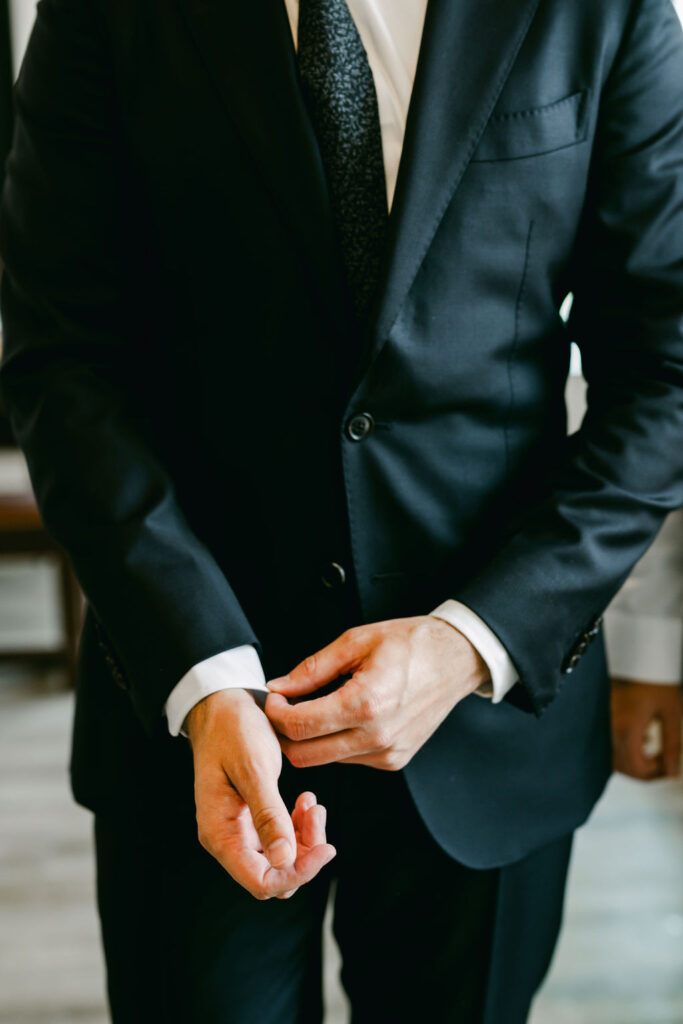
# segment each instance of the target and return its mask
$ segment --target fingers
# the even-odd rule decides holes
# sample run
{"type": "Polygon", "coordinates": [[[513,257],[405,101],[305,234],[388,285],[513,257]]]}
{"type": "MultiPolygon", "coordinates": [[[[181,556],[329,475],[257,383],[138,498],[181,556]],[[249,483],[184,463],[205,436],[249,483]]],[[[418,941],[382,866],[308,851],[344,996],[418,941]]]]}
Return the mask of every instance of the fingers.
{"type": "Polygon", "coordinates": [[[368,631],[362,627],[348,630],[330,644],[305,659],[286,675],[269,680],[268,685],[272,691],[291,697],[311,693],[357,667],[369,646],[370,637],[368,631]]]}
{"type": "Polygon", "coordinates": [[[316,845],[313,849],[303,851],[294,864],[286,868],[273,868],[261,852],[248,847],[227,841],[209,851],[231,876],[238,883],[257,899],[262,900],[283,896],[310,882],[336,854],[335,848],[329,844],[316,845]]]}
{"type": "MultiPolygon", "coordinates": [[[[332,845],[325,842],[323,829],[323,842],[314,844],[308,849],[301,845],[295,864],[286,869],[267,868],[261,878],[255,895],[261,899],[274,897],[290,898],[302,886],[313,880],[319,873],[336,855],[336,850],[332,845]]],[[[323,809],[318,804],[306,813],[318,817],[323,809]]]]}
{"type": "Polygon", "coordinates": [[[403,769],[409,762],[411,758],[409,752],[396,750],[371,753],[346,758],[339,761],[340,764],[360,765],[383,771],[397,772],[403,769]]]}
{"type": "Polygon", "coordinates": [[[370,754],[379,754],[381,749],[375,740],[358,729],[353,729],[337,733],[333,736],[296,742],[284,738],[280,740],[282,751],[294,767],[300,768],[318,766],[370,754]]]}
{"type": "Polygon", "coordinates": [[[324,806],[317,804],[309,808],[304,817],[301,833],[301,841],[304,846],[311,848],[325,844],[326,840],[326,834],[325,829],[327,813],[324,806]]]}
{"type": "Polygon", "coordinates": [[[315,794],[311,792],[307,791],[299,795],[296,801],[292,814],[292,819],[297,835],[301,832],[304,814],[312,807],[316,805],[317,801],[315,794]]]}
{"type": "Polygon", "coordinates": [[[327,813],[325,807],[318,803],[314,793],[306,792],[299,796],[296,802],[292,817],[300,846],[310,848],[327,843],[325,829],[327,813]]]}
{"type": "MultiPolygon", "coordinates": [[[[315,794],[306,791],[298,797],[292,815],[297,836],[300,854],[296,863],[297,870],[301,870],[301,856],[302,848],[311,849],[318,847],[328,847],[328,853],[332,849],[326,841],[325,827],[326,821],[326,809],[317,803],[315,794]]],[[[298,891],[298,887],[279,893],[278,898],[283,899],[289,899],[298,891]]]]}
{"type": "MultiPolygon", "coordinates": [[[[235,790],[225,781],[221,827],[216,827],[216,813],[211,814],[211,820],[200,829],[199,836],[201,843],[235,881],[257,899],[289,898],[303,885],[311,881],[336,854],[335,848],[326,842],[324,825],[325,810],[315,802],[315,794],[305,793],[300,796],[289,820],[297,831],[297,856],[293,863],[282,867],[273,867],[260,848],[261,842],[246,804],[235,790]]],[[[211,810],[215,812],[216,802],[211,810]]]]}
{"type": "Polygon", "coordinates": [[[252,821],[265,855],[271,867],[282,870],[292,865],[296,857],[296,840],[293,822],[279,793],[277,779],[259,771],[240,766],[236,769],[233,781],[239,793],[248,806],[252,821]]]}
{"type": "Polygon", "coordinates": [[[309,701],[291,705],[284,695],[272,693],[267,697],[265,708],[266,714],[278,733],[291,740],[298,741],[334,734],[358,724],[364,713],[362,709],[363,699],[358,693],[353,679],[332,693],[309,701]]]}
{"type": "MultiPolygon", "coordinates": [[[[298,846],[302,841],[302,830],[305,830],[305,823],[307,816],[316,805],[317,801],[314,793],[304,792],[298,797],[292,812],[292,820],[294,825],[298,846]]],[[[278,894],[276,898],[283,899],[289,899],[298,891],[298,887],[278,894]]],[[[325,834],[318,842],[325,843],[325,834]]]]}

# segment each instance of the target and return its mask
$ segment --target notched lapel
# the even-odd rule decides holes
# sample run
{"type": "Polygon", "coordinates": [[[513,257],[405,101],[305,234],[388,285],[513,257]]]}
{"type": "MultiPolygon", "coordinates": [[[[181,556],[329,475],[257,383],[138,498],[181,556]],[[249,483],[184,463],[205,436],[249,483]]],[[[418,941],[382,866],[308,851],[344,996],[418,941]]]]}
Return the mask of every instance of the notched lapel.
{"type": "Polygon", "coordinates": [[[393,207],[391,214],[379,302],[369,357],[373,359],[381,349],[434,236],[438,226],[472,156],[530,26],[540,0],[429,0],[393,207]]]}
{"type": "Polygon", "coordinates": [[[295,53],[284,0],[177,0],[186,24],[228,115],[253,154],[256,164],[294,236],[300,240],[313,277],[318,278],[321,286],[329,289],[329,273],[334,270],[326,261],[334,245],[325,178],[316,142],[299,87],[295,53]]]}

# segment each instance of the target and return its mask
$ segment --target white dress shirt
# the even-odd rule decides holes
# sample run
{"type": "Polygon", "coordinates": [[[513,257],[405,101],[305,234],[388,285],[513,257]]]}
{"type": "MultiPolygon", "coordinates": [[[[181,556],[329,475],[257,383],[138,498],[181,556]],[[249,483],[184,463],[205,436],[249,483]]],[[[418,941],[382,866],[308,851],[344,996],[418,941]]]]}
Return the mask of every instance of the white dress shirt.
{"type": "MultiPolygon", "coordinates": [[[[377,95],[389,208],[393,200],[427,4],[427,0],[348,0],[348,5],[365,48],[373,75],[377,95]]],[[[219,690],[235,687],[266,691],[266,681],[256,649],[251,645],[244,645],[215,655],[196,665],[181,679],[170,695],[165,707],[170,733],[178,735],[188,712],[202,699],[219,690]]],[[[430,613],[449,623],[465,635],[485,661],[491,674],[491,682],[476,691],[498,703],[517,680],[518,676],[509,656],[497,637],[477,615],[457,601],[447,600],[430,613]]],[[[299,0],[284,0],[295,43],[297,39],[299,0]]]]}

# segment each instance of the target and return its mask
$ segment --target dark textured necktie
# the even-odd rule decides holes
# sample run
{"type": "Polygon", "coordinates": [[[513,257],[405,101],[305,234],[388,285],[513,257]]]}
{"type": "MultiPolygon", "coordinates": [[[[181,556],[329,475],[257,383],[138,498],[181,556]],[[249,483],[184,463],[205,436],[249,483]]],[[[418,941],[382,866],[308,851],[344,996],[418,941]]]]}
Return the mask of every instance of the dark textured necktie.
{"type": "Polygon", "coordinates": [[[312,119],[325,169],[354,311],[361,317],[366,313],[377,285],[380,258],[388,215],[381,133],[376,92],[369,62],[357,29],[345,0],[300,0],[298,27],[298,61],[305,99],[312,119]]]}

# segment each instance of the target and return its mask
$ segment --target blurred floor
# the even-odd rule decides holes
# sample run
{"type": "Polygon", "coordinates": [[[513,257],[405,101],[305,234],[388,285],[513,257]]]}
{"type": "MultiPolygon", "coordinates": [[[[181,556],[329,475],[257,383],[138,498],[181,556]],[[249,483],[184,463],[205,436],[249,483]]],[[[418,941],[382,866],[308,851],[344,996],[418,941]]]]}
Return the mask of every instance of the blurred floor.
{"type": "MultiPolygon", "coordinates": [[[[105,1024],[103,977],[93,899],[90,816],[69,801],[66,768],[72,696],[54,687],[58,681],[8,664],[0,669],[0,1024],[105,1024]]],[[[537,1003],[532,1024],[683,1024],[683,782],[647,787],[616,778],[588,827],[581,832],[574,857],[566,925],[551,976],[537,1003]]],[[[340,1024],[347,1019],[336,983],[336,951],[328,954],[329,1024],[340,1024]]]]}

